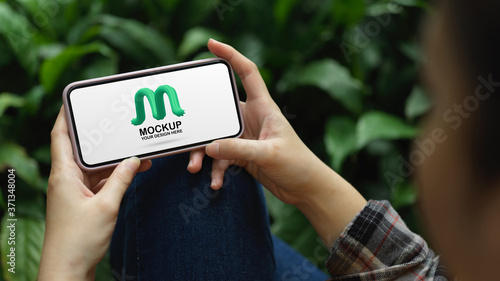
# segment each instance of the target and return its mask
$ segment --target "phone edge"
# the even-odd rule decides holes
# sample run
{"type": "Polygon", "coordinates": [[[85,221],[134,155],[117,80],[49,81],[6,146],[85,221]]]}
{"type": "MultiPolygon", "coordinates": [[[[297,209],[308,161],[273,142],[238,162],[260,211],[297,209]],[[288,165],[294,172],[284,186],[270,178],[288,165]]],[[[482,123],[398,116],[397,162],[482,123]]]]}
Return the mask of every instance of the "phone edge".
{"type": "MultiPolygon", "coordinates": [[[[72,147],[73,155],[76,164],[83,170],[87,172],[93,172],[115,167],[120,164],[120,162],[108,164],[96,167],[87,167],[80,157],[76,143],[75,130],[68,102],[68,91],[74,87],[83,84],[87,84],[109,80],[124,78],[140,74],[177,68],[209,62],[216,61],[224,61],[228,66],[232,81],[233,93],[236,103],[236,107],[241,126],[239,133],[231,138],[240,138],[245,129],[245,124],[241,110],[241,102],[240,100],[233,69],[229,61],[223,58],[215,57],[216,58],[211,58],[193,61],[174,64],[170,65],[151,68],[101,77],[77,81],[68,84],[64,89],[62,94],[64,110],[72,147]]],[[[203,144],[188,148],[144,157],[139,157],[140,161],[154,159],[176,154],[190,151],[205,147],[207,144],[203,144]]]]}

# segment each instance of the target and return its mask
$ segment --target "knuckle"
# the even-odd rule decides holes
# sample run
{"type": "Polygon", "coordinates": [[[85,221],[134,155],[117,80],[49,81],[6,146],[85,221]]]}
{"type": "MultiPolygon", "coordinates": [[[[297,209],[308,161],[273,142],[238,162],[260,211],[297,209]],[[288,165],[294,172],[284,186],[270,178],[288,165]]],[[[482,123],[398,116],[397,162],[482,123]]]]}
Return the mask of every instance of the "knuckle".
{"type": "Polygon", "coordinates": [[[61,172],[57,171],[57,169],[53,169],[50,174],[49,176],[47,188],[47,194],[51,194],[55,192],[56,194],[61,188],[65,188],[65,183],[70,182],[72,182],[70,176],[61,171],[61,172]]]}
{"type": "Polygon", "coordinates": [[[117,173],[116,172],[114,179],[115,182],[120,185],[127,186],[128,186],[130,181],[129,179],[130,177],[127,172],[129,171],[121,171],[117,173]]]}
{"type": "Polygon", "coordinates": [[[103,200],[98,200],[95,202],[95,206],[94,206],[96,210],[97,211],[101,214],[110,214],[112,215],[119,212],[113,203],[106,199],[100,198],[103,200]]]}
{"type": "Polygon", "coordinates": [[[248,74],[256,72],[259,72],[259,70],[257,66],[253,61],[249,60],[248,67],[248,74]]]}
{"type": "Polygon", "coordinates": [[[50,135],[52,140],[56,139],[57,138],[62,135],[61,131],[55,128],[54,127],[51,131],[50,135]]]}
{"type": "Polygon", "coordinates": [[[255,146],[250,143],[246,143],[243,147],[242,151],[243,150],[245,157],[248,161],[252,161],[256,159],[258,154],[258,150],[256,146],[255,146]]]}
{"type": "Polygon", "coordinates": [[[233,139],[229,139],[231,140],[227,140],[224,144],[219,146],[220,153],[223,157],[228,156],[233,151],[236,149],[236,141],[233,139]]]}
{"type": "Polygon", "coordinates": [[[247,58],[245,58],[246,60],[242,73],[240,75],[242,79],[253,73],[257,72],[258,74],[259,70],[256,64],[252,61],[247,58]]]}
{"type": "MultiPolygon", "coordinates": [[[[266,157],[266,159],[276,160],[277,159],[281,156],[280,155],[278,152],[279,151],[279,147],[277,147],[277,145],[271,142],[269,145],[264,145],[263,144],[261,153],[266,157]]],[[[285,153],[292,154],[290,153],[294,153],[290,151],[286,151],[285,153]]]]}

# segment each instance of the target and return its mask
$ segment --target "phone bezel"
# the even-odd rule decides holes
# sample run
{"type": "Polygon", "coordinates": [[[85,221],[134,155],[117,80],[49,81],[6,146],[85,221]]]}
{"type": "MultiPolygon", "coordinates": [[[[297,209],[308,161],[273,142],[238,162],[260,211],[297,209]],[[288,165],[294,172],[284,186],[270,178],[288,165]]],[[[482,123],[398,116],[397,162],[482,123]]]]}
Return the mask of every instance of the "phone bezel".
{"type": "Polygon", "coordinates": [[[244,124],[240,106],[240,101],[234,76],[233,70],[230,64],[227,60],[220,58],[212,58],[208,59],[182,63],[159,67],[120,74],[85,80],[74,82],[66,86],[63,92],[63,100],[70,137],[76,162],[80,168],[87,171],[100,170],[116,166],[122,161],[128,157],[106,161],[101,163],[93,164],[88,164],[83,160],[77,131],[76,130],[70,96],[71,92],[76,89],[131,79],[160,74],[188,69],[215,64],[222,63],[227,66],[229,76],[232,89],[235,106],[237,113],[240,130],[234,135],[209,140],[192,144],[147,153],[135,156],[142,160],[151,159],[188,151],[203,147],[212,142],[218,139],[233,138],[240,137],[244,130],[244,124]]]}

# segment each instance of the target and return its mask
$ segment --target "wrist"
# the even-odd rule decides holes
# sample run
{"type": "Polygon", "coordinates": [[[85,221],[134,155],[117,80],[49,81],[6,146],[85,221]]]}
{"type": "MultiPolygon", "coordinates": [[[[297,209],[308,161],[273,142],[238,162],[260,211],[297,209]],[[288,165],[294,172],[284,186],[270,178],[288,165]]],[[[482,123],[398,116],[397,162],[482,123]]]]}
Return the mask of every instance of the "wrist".
{"type": "Polygon", "coordinates": [[[79,255],[68,255],[68,251],[53,251],[54,247],[44,245],[40,262],[38,277],[38,281],[49,280],[53,281],[56,280],[75,280],[79,281],[90,280],[94,280],[95,274],[95,266],[90,266],[83,256],[79,255]]]}
{"type": "Polygon", "coordinates": [[[308,186],[303,189],[309,191],[294,204],[309,220],[327,247],[331,247],[335,241],[356,215],[363,209],[366,204],[366,200],[361,196],[355,188],[329,167],[317,158],[319,163],[315,165],[308,186]]]}

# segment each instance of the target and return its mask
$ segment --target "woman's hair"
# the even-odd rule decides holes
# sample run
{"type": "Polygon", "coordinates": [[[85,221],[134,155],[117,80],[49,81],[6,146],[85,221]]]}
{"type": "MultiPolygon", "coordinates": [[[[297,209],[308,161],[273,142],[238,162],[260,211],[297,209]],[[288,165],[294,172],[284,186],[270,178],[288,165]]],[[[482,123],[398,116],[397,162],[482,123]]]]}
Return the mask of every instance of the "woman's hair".
{"type": "Polygon", "coordinates": [[[463,101],[472,100],[467,96],[475,96],[478,86],[483,85],[479,92],[483,95],[491,94],[480,102],[476,111],[471,113],[472,130],[470,148],[473,170],[476,180],[485,181],[490,181],[498,179],[500,175],[500,51],[500,1],[496,0],[445,0],[440,3],[445,20],[446,28],[450,33],[447,39],[451,39],[451,45],[458,56],[459,64],[463,66],[463,72],[467,78],[464,84],[468,87],[458,95],[464,93],[463,101]],[[484,85],[484,81],[495,81],[488,86],[484,85]]]}

